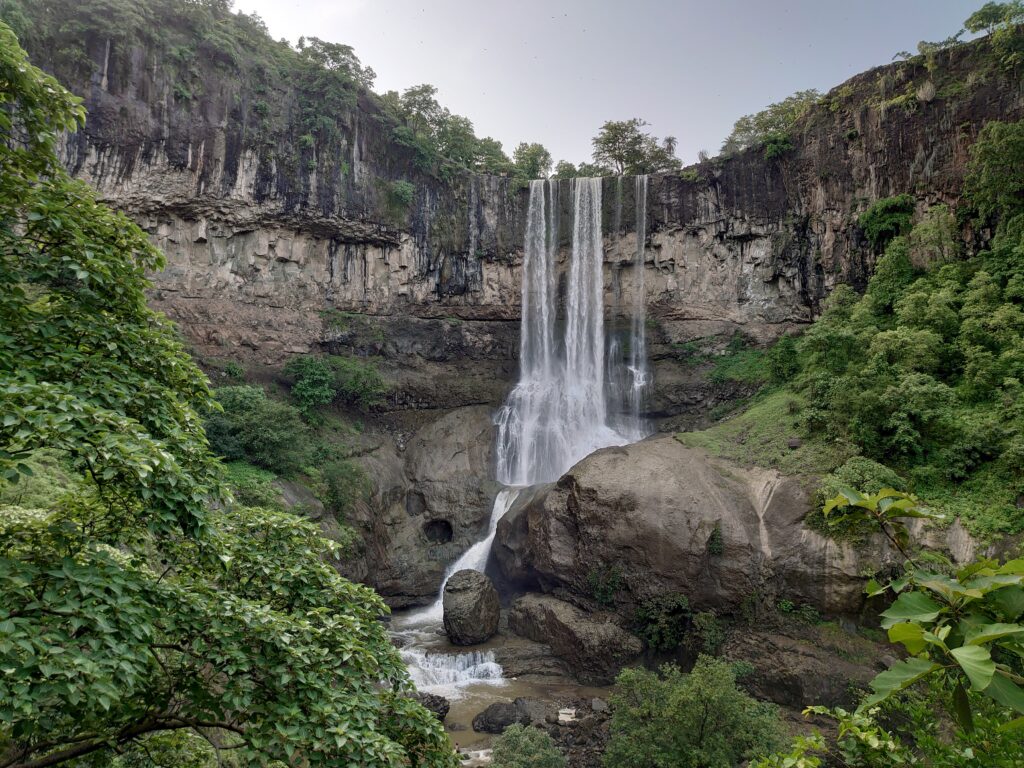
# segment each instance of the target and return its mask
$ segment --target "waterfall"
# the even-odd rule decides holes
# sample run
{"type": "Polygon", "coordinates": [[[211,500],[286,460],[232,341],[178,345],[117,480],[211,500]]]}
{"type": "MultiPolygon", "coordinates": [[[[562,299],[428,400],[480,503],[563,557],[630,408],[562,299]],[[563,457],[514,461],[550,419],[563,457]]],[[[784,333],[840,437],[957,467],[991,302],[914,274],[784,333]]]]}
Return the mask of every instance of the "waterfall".
{"type": "Polygon", "coordinates": [[[535,181],[531,183],[524,254],[519,381],[498,415],[497,462],[498,480],[504,484],[523,486],[553,481],[587,455],[600,448],[630,442],[608,425],[605,384],[604,306],[601,179],[574,179],[571,183],[573,206],[572,250],[565,302],[564,336],[556,347],[555,332],[556,301],[555,276],[557,249],[557,181],[535,181]]]}
{"type": "Polygon", "coordinates": [[[502,671],[491,652],[433,653],[423,650],[443,618],[443,588],[451,574],[466,568],[484,571],[498,522],[511,508],[523,487],[555,481],[582,458],[600,448],[632,442],[645,436],[640,415],[648,380],[645,337],[644,276],[647,176],[637,178],[636,295],[631,319],[628,363],[615,339],[609,339],[607,355],[604,322],[604,267],[601,178],[574,179],[569,184],[573,208],[571,256],[565,286],[563,331],[557,334],[559,309],[557,271],[559,236],[559,182],[551,180],[531,181],[524,244],[519,380],[496,417],[496,479],[505,486],[494,499],[487,535],[447,569],[438,597],[432,605],[404,617],[397,635],[406,641],[402,654],[418,687],[451,697],[471,683],[501,683],[502,671]],[[617,406],[627,405],[630,415],[613,429],[609,421],[609,386],[617,406]]]}
{"type": "Polygon", "coordinates": [[[647,174],[635,177],[636,233],[634,304],[631,321],[630,358],[628,369],[630,376],[630,384],[627,397],[631,420],[631,427],[638,439],[647,433],[641,414],[650,381],[647,365],[645,271],[648,179],[647,174]]]}

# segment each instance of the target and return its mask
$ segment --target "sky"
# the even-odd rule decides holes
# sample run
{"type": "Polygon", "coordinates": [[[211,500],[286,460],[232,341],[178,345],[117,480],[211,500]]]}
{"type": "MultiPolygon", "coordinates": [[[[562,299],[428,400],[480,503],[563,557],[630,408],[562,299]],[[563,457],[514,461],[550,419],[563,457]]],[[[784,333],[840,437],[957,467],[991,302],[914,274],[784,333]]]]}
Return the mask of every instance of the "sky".
{"type": "Polygon", "coordinates": [[[541,142],[558,159],[577,163],[591,159],[591,139],[605,121],[641,117],[655,136],[676,135],[678,155],[689,164],[702,148],[715,155],[737,117],[755,112],[799,90],[815,88],[825,92],[855,74],[890,61],[897,51],[914,51],[919,40],[941,40],[960,29],[962,22],[983,0],[795,0],[515,0],[498,3],[490,0],[235,0],[235,9],[261,15],[273,36],[295,42],[302,34],[352,46],[363,63],[377,71],[375,91],[400,90],[422,83],[435,84],[441,104],[473,121],[477,135],[500,139],[509,155],[518,142],[541,142]]]}

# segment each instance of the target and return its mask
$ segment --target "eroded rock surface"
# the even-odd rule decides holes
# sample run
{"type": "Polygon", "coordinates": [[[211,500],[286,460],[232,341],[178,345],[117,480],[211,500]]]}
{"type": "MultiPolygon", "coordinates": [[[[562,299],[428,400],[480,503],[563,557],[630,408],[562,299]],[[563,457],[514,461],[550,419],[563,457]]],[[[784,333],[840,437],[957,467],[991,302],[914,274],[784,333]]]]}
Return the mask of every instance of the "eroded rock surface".
{"type": "Polygon", "coordinates": [[[443,624],[445,632],[453,644],[463,646],[481,643],[492,637],[497,630],[500,617],[500,602],[498,593],[488,577],[480,572],[468,569],[458,571],[450,576],[445,585],[443,593],[443,624]]]}
{"type": "Polygon", "coordinates": [[[584,684],[604,685],[611,683],[620,669],[637,658],[643,650],[642,642],[619,625],[613,616],[586,613],[567,603],[550,596],[530,594],[519,598],[510,609],[508,620],[510,630],[529,639],[549,644],[553,652],[567,663],[576,678],[584,684]]]}
{"type": "Polygon", "coordinates": [[[658,436],[633,445],[599,450],[576,465],[555,484],[538,490],[526,504],[514,506],[498,525],[495,551],[505,577],[511,582],[548,591],[565,590],[583,600],[593,600],[596,586],[610,588],[612,600],[627,607],[648,597],[669,592],[685,593],[693,607],[736,611],[747,596],[777,593],[832,613],[856,613],[861,607],[864,568],[878,567],[886,551],[880,544],[870,562],[850,545],[827,539],[802,525],[811,503],[800,481],[769,470],[740,467],[685,446],[668,436],[658,436]]]}

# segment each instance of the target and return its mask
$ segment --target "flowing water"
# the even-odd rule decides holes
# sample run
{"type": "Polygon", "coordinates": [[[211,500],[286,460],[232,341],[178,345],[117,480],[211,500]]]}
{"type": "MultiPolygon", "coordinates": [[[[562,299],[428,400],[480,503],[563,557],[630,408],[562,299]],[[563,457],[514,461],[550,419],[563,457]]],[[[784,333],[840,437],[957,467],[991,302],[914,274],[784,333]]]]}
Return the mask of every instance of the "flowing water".
{"type": "Polygon", "coordinates": [[[628,361],[617,341],[605,339],[601,179],[575,179],[570,182],[572,204],[572,245],[561,318],[558,309],[559,182],[548,180],[531,181],[524,248],[519,381],[497,414],[496,479],[506,487],[495,497],[487,535],[447,569],[438,597],[432,605],[395,620],[395,634],[403,645],[401,652],[419,689],[457,699],[468,686],[503,684],[502,671],[490,651],[454,653],[437,650],[444,585],[450,575],[463,568],[484,571],[498,523],[525,487],[555,481],[582,458],[601,448],[633,442],[646,434],[641,415],[649,378],[647,373],[643,284],[646,231],[647,177],[637,177],[636,296],[630,320],[628,361]],[[610,407],[618,412],[613,420],[610,407]]]}

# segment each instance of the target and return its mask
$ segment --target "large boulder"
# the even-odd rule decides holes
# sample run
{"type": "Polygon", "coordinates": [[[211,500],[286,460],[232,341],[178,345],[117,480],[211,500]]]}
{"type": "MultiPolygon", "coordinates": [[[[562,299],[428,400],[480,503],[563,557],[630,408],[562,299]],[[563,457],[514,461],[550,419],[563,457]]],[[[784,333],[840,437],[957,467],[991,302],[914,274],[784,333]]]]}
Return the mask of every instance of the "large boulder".
{"type": "Polygon", "coordinates": [[[455,409],[421,427],[404,446],[382,435],[375,450],[367,450],[358,460],[374,487],[369,499],[356,505],[346,520],[361,533],[360,551],[346,574],[375,588],[394,609],[431,603],[436,597],[447,567],[486,533],[494,497],[499,487],[492,477],[494,430],[489,407],[476,406],[455,409]]]}
{"type": "Polygon", "coordinates": [[[513,605],[509,613],[509,628],[514,632],[535,641],[549,644],[555,655],[564,660],[579,681],[586,684],[601,685],[610,684],[622,667],[636,659],[644,648],[639,639],[619,626],[612,615],[586,613],[567,603],[550,596],[530,594],[519,598],[513,605]]]}
{"type": "Polygon", "coordinates": [[[410,696],[411,697],[435,715],[440,722],[444,721],[450,709],[450,703],[448,699],[439,695],[418,691],[410,696]]]}
{"type": "Polygon", "coordinates": [[[449,578],[443,591],[443,625],[450,641],[457,645],[472,645],[486,641],[497,631],[500,615],[500,601],[497,591],[489,578],[481,572],[467,569],[458,571],[449,578]]]}
{"type": "Polygon", "coordinates": [[[882,648],[861,637],[847,633],[832,624],[821,627],[802,625],[769,629],[737,628],[722,647],[722,654],[726,659],[748,663],[752,671],[741,678],[742,685],[757,698],[797,709],[816,704],[832,707],[840,706],[849,708],[857,702],[875,675],[896,660],[882,648]]]}
{"type": "Polygon", "coordinates": [[[516,698],[513,703],[503,702],[497,702],[492,704],[473,718],[472,727],[474,731],[495,734],[502,734],[505,729],[514,724],[528,725],[533,724],[542,725],[546,720],[547,716],[553,714],[556,709],[553,705],[541,701],[524,698],[516,698]]]}
{"type": "Polygon", "coordinates": [[[634,603],[667,591],[686,594],[694,608],[736,609],[750,596],[780,594],[828,612],[856,613],[863,602],[863,572],[886,565],[887,549],[880,543],[860,551],[850,545],[825,538],[802,524],[811,503],[801,479],[758,468],[744,468],[683,445],[671,436],[659,436],[628,446],[602,449],[576,464],[555,484],[543,488],[523,504],[514,506],[498,525],[495,552],[504,577],[513,583],[550,592],[565,590],[581,599],[595,598],[595,585],[610,587],[602,598],[634,603]]]}

